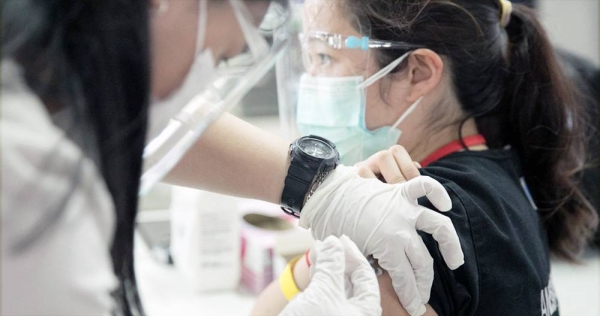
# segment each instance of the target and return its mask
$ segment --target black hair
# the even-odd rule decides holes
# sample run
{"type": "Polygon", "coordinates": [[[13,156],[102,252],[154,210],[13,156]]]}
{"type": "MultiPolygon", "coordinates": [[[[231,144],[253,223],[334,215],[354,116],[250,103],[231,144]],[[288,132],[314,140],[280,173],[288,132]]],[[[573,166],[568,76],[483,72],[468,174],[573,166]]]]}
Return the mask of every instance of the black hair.
{"type": "MultiPolygon", "coordinates": [[[[29,88],[40,97],[50,112],[66,108],[74,115],[74,121],[90,125],[68,130],[67,134],[82,130],[91,132],[84,136],[90,145],[81,148],[88,157],[97,156],[96,162],[114,203],[117,222],[111,252],[115,274],[120,279],[120,286],[114,295],[119,306],[114,312],[121,315],[143,314],[135,286],[135,277],[133,269],[133,235],[138,202],[138,190],[146,130],[150,67],[148,21],[149,0],[2,0],[2,40],[3,58],[10,58],[20,65],[29,88]]],[[[50,227],[57,219],[43,224],[50,227]]],[[[58,209],[57,216],[62,214],[58,209]]]]}
{"type": "MultiPolygon", "coordinates": [[[[531,8],[515,3],[508,26],[500,24],[501,6],[498,0],[344,0],[345,9],[356,17],[362,30],[375,39],[399,41],[422,45],[441,55],[447,63],[456,95],[466,116],[463,123],[469,118],[474,118],[479,131],[484,135],[490,148],[502,148],[509,144],[519,153],[523,171],[547,231],[550,248],[555,255],[574,261],[597,226],[597,215],[580,189],[581,174],[586,164],[585,117],[578,91],[564,75],[554,56],[554,52],[544,31],[531,8]]],[[[383,67],[406,52],[382,49],[377,56],[379,64],[383,67]]],[[[462,139],[460,126],[457,131],[459,139],[462,139]]],[[[396,71],[403,70],[404,62],[396,71]]]]}

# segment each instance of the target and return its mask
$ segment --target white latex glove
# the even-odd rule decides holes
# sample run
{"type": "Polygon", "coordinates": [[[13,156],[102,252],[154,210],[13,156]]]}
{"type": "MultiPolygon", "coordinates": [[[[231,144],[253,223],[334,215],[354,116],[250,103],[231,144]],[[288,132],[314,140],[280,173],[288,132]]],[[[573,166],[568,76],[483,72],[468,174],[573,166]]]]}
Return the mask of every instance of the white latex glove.
{"type": "Polygon", "coordinates": [[[372,255],[378,260],[381,267],[389,272],[396,292],[404,308],[412,315],[422,315],[425,311],[424,304],[428,302],[434,276],[432,259],[417,230],[421,230],[432,235],[439,245],[440,250],[449,268],[455,269],[464,263],[464,256],[455,230],[450,219],[432,210],[418,205],[416,199],[425,195],[437,209],[444,212],[451,209],[451,200],[442,185],[430,177],[421,176],[400,184],[386,184],[374,179],[366,179],[358,176],[356,167],[339,166],[326,179],[307,202],[301,213],[300,225],[305,228],[311,228],[314,239],[321,240],[330,235],[339,236],[344,234],[350,237],[365,256],[372,255]]]}
{"type": "Polygon", "coordinates": [[[378,284],[375,274],[367,260],[360,252],[354,243],[346,236],[339,238],[330,236],[323,241],[317,241],[311,252],[311,280],[307,288],[296,296],[284,309],[280,315],[286,316],[315,315],[329,315],[364,316],[381,315],[382,311],[380,303],[380,297],[378,284]],[[353,290],[353,297],[346,297],[344,282],[346,275],[352,284],[353,290]]]}

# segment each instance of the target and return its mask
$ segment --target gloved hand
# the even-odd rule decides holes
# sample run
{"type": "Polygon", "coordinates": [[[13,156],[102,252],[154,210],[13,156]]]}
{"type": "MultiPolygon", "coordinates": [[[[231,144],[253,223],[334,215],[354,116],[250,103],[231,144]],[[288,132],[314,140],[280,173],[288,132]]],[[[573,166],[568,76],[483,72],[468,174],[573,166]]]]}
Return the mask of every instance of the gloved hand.
{"type": "Polygon", "coordinates": [[[362,255],[354,243],[346,235],[339,238],[330,236],[323,241],[317,241],[311,252],[311,281],[307,288],[296,296],[284,309],[280,315],[286,316],[313,315],[333,315],[362,316],[381,315],[381,310],[379,289],[376,277],[366,258],[362,255]],[[346,297],[344,281],[346,276],[352,284],[353,293],[351,297],[346,297]]]}
{"type": "Polygon", "coordinates": [[[339,236],[345,234],[355,243],[365,256],[370,255],[379,260],[379,265],[389,272],[396,292],[404,308],[412,315],[422,315],[425,311],[424,304],[428,301],[434,276],[433,269],[433,261],[417,230],[421,230],[432,235],[439,245],[440,250],[447,264],[451,269],[455,269],[464,263],[464,256],[455,230],[449,218],[427,208],[418,205],[416,199],[425,195],[437,209],[443,212],[451,210],[451,200],[442,185],[430,177],[420,176],[404,183],[391,185],[383,183],[375,179],[366,179],[358,176],[356,167],[338,166],[319,187],[305,205],[301,214],[300,225],[305,228],[311,228],[314,239],[321,240],[330,235],[339,236]]]}

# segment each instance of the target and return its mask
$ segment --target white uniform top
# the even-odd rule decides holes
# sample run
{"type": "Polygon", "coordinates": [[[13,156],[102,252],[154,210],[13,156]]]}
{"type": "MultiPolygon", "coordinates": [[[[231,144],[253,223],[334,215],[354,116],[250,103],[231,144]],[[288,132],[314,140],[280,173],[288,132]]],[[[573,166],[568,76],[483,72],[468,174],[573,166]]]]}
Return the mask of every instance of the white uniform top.
{"type": "Polygon", "coordinates": [[[46,109],[37,96],[27,89],[16,65],[7,61],[2,61],[2,88],[0,122],[1,191],[2,225],[2,315],[98,315],[109,314],[115,306],[110,294],[117,286],[117,280],[113,272],[109,249],[111,245],[115,226],[114,207],[105,183],[92,160],[86,158],[80,148],[55,125],[46,109]],[[37,233],[41,234],[29,245],[25,244],[37,233]]]}

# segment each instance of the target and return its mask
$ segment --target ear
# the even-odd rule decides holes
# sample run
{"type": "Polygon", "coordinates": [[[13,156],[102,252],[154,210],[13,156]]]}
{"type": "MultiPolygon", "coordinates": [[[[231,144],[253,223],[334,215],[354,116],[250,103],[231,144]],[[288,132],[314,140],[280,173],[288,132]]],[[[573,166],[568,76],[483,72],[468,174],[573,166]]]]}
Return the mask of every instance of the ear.
{"type": "Polygon", "coordinates": [[[443,61],[439,55],[433,51],[428,49],[418,49],[413,51],[408,58],[407,77],[409,84],[408,94],[406,96],[408,102],[413,103],[419,98],[431,92],[435,88],[436,88],[442,79],[444,65],[443,61]]]}

